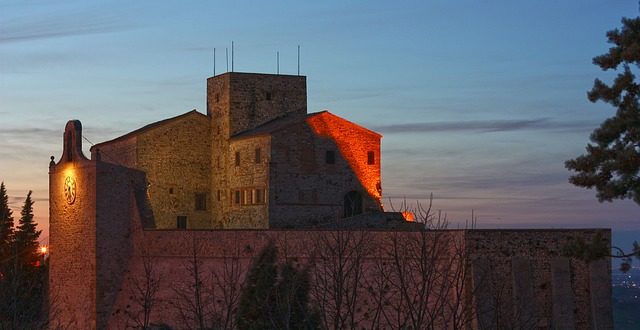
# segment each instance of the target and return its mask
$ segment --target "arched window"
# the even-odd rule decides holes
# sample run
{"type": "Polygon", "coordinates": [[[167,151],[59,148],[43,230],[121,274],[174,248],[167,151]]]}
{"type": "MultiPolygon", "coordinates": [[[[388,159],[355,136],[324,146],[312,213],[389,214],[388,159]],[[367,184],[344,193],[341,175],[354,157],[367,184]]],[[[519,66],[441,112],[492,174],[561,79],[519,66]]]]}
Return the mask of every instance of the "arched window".
{"type": "Polygon", "coordinates": [[[362,204],[363,204],[362,194],[356,191],[350,191],[345,195],[344,200],[344,217],[350,217],[359,214],[363,213],[363,208],[362,204]]]}

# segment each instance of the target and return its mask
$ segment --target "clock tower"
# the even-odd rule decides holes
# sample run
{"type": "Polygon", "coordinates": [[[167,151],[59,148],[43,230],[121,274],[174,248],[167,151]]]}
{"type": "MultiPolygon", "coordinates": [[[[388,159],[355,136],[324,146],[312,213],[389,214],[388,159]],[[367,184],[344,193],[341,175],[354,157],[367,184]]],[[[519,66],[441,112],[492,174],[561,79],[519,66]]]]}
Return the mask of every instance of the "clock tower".
{"type": "Polygon", "coordinates": [[[49,164],[50,242],[49,276],[51,315],[56,321],[75,329],[98,329],[109,328],[108,321],[118,288],[117,284],[122,281],[132,249],[132,223],[139,222],[139,206],[144,195],[145,179],[144,172],[84,157],[82,150],[82,125],[77,119],[67,122],[63,136],[63,154],[57,162],[53,159],[49,164]]]}

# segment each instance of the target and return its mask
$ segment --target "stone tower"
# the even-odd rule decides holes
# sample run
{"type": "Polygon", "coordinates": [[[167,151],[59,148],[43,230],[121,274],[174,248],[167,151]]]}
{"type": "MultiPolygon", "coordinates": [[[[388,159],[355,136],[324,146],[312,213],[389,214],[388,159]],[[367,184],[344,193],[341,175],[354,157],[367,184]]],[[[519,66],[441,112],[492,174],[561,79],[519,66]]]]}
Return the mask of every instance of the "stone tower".
{"type": "Polygon", "coordinates": [[[207,79],[207,115],[211,121],[211,131],[212,151],[211,155],[212,179],[212,215],[216,226],[222,227],[224,222],[228,219],[232,192],[228,189],[231,164],[233,156],[230,152],[230,138],[235,135],[252,129],[275,119],[286,117],[297,118],[303,118],[307,113],[306,76],[280,75],[230,72],[207,79]]]}
{"type": "Polygon", "coordinates": [[[132,251],[131,224],[140,222],[138,207],[144,200],[144,192],[139,189],[145,185],[144,172],[96,160],[88,160],[82,153],[82,127],[80,121],[72,120],[67,123],[64,134],[63,155],[57,163],[52,160],[49,167],[50,237],[50,253],[49,288],[50,312],[57,323],[76,329],[104,329],[108,319],[132,251]]]}

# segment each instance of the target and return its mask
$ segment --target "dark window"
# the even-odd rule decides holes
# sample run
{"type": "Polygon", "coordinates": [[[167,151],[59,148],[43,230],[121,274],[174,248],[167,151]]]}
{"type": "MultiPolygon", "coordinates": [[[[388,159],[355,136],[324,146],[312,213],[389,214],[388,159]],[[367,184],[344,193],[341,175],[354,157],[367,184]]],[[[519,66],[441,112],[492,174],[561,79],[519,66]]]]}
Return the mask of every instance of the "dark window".
{"type": "Polygon", "coordinates": [[[261,150],[260,148],[256,148],[255,151],[255,163],[260,163],[261,161],[261,150]]]}
{"type": "Polygon", "coordinates": [[[195,196],[195,210],[199,211],[203,211],[206,210],[206,193],[196,193],[195,196]]]}
{"type": "Polygon", "coordinates": [[[169,194],[173,194],[174,193],[174,189],[173,188],[169,188],[169,194]]]}
{"type": "Polygon", "coordinates": [[[222,194],[221,190],[217,190],[217,200],[220,201],[221,201],[221,198],[222,194]]]}
{"type": "Polygon", "coordinates": [[[375,153],[372,151],[368,151],[367,156],[367,164],[370,165],[374,165],[375,163],[375,153]]]}
{"type": "Polygon", "coordinates": [[[215,96],[215,101],[216,103],[219,102],[219,94],[216,93],[215,96]]]}
{"type": "Polygon", "coordinates": [[[270,101],[272,97],[271,93],[270,92],[266,92],[266,100],[270,101]]]}
{"type": "Polygon", "coordinates": [[[187,229],[187,217],[185,216],[177,216],[177,225],[176,223],[177,229],[187,229]]]}
{"type": "Polygon", "coordinates": [[[331,150],[327,150],[326,152],[325,159],[326,163],[329,164],[335,164],[335,151],[331,150]]]}
{"type": "Polygon", "coordinates": [[[240,166],[240,154],[241,153],[237,152],[235,154],[235,166],[240,166]]]}
{"type": "Polygon", "coordinates": [[[264,190],[262,189],[255,189],[255,194],[254,203],[257,204],[264,204],[265,202],[265,197],[264,190]]]}
{"type": "Polygon", "coordinates": [[[345,195],[344,200],[344,218],[349,217],[363,213],[363,205],[362,196],[359,192],[355,191],[351,191],[345,195]]]}
{"type": "Polygon", "coordinates": [[[240,204],[241,200],[241,192],[240,190],[236,190],[234,193],[234,203],[236,204],[240,204]]]}

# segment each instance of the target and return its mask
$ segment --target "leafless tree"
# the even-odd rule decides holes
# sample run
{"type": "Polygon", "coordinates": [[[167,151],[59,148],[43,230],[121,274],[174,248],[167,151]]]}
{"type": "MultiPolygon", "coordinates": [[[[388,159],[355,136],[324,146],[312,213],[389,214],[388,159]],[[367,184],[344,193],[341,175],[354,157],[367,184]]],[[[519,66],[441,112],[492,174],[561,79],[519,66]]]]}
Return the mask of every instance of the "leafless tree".
{"type": "Polygon", "coordinates": [[[338,229],[329,231],[317,232],[313,239],[314,265],[312,272],[312,294],[314,302],[319,309],[321,320],[324,327],[328,329],[352,329],[357,328],[363,311],[360,299],[365,288],[364,276],[365,272],[365,258],[370,254],[371,244],[368,231],[358,230],[347,230],[338,229]]]}
{"type": "Polygon", "coordinates": [[[130,295],[132,302],[133,309],[127,309],[125,312],[129,321],[133,324],[133,328],[145,330],[150,328],[150,317],[153,310],[159,302],[157,294],[162,285],[161,276],[155,266],[155,259],[147,254],[146,250],[141,257],[143,272],[131,279],[130,295]]]}
{"type": "Polygon", "coordinates": [[[178,315],[181,325],[189,329],[197,329],[201,330],[210,328],[213,322],[213,305],[212,292],[211,288],[205,285],[211,283],[206,279],[201,252],[201,246],[195,236],[191,236],[189,259],[185,262],[185,266],[188,276],[184,282],[176,283],[172,288],[174,295],[174,299],[170,300],[170,303],[178,315]]]}
{"type": "Polygon", "coordinates": [[[220,267],[212,270],[212,274],[214,282],[213,286],[214,306],[214,318],[218,329],[235,329],[236,314],[240,297],[244,283],[244,278],[246,271],[246,266],[243,266],[240,259],[240,250],[238,246],[235,246],[232,251],[225,251],[222,264],[220,267]]]}
{"type": "Polygon", "coordinates": [[[424,224],[424,228],[431,230],[447,229],[449,225],[449,221],[446,213],[444,213],[440,210],[434,213],[433,206],[433,194],[429,194],[428,204],[424,207],[421,202],[417,200],[414,207],[408,205],[406,198],[401,201],[399,206],[396,208],[391,199],[389,199],[389,203],[390,209],[394,212],[399,212],[405,214],[409,214],[414,217],[414,221],[424,224]]]}

